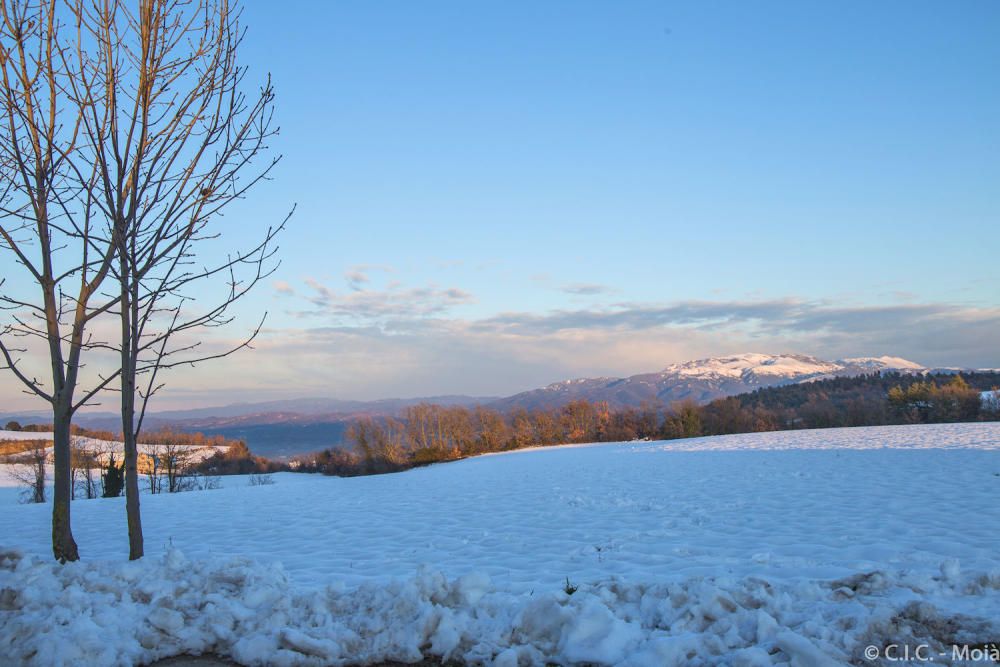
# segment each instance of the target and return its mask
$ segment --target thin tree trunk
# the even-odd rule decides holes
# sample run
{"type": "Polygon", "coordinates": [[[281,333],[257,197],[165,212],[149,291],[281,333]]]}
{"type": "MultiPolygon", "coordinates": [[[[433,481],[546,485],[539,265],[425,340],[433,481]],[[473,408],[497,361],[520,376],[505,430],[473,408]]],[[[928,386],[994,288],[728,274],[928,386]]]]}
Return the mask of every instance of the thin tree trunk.
{"type": "Polygon", "coordinates": [[[71,413],[69,409],[57,405],[53,411],[54,425],[53,439],[54,459],[54,483],[52,533],[53,556],[60,562],[75,561],[79,559],[78,547],[73,537],[71,527],[71,505],[72,491],[71,486],[70,435],[71,413]]]}
{"type": "MultiPolygon", "coordinates": [[[[121,300],[121,319],[122,335],[121,358],[121,393],[122,397],[121,410],[124,453],[126,509],[129,543],[129,560],[140,559],[144,554],[144,548],[141,522],[137,460],[138,456],[135,422],[135,356],[132,342],[133,330],[134,302],[126,281],[122,281],[121,300]]],[[[123,250],[120,256],[121,276],[129,276],[126,256],[123,250]]]]}
{"type": "Polygon", "coordinates": [[[125,435],[125,477],[126,509],[129,540],[129,560],[135,560],[144,556],[144,546],[141,522],[137,462],[137,444],[133,431],[125,435]]]}

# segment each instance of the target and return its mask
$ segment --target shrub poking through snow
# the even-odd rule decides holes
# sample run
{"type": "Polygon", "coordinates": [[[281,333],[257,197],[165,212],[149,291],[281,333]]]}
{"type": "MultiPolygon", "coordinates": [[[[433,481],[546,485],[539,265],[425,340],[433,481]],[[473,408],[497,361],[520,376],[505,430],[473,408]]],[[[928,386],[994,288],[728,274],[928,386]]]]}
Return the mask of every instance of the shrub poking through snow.
{"type": "Polygon", "coordinates": [[[264,474],[254,473],[249,476],[249,486],[261,486],[274,484],[275,482],[270,474],[264,474]]]}
{"type": "Polygon", "coordinates": [[[9,474],[24,488],[20,499],[21,503],[46,503],[46,483],[47,479],[46,468],[48,457],[46,446],[52,443],[44,441],[27,441],[21,453],[0,458],[0,462],[11,463],[9,474]]]}

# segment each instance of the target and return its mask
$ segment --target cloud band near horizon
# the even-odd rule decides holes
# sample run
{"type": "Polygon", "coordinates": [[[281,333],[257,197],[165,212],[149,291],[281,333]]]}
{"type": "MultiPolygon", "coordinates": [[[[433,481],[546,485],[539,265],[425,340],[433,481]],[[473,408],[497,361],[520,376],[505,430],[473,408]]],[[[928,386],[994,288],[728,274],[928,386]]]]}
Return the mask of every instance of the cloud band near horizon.
{"type": "MultiPolygon", "coordinates": [[[[409,287],[393,281],[376,288],[364,270],[356,269],[344,277],[349,289],[337,291],[309,278],[302,286],[274,284],[274,297],[282,311],[273,313],[251,351],[171,375],[156,410],[312,395],[364,399],[462,394],[500,397],[573,377],[622,376],[658,370],[671,363],[750,351],[811,354],[825,359],[888,355],[904,357],[927,366],[999,367],[997,333],[1000,329],[1000,308],[944,303],[852,304],[794,298],[653,303],[615,302],[583,308],[501,312],[480,317],[455,314],[477,298],[464,290],[437,286],[409,287]]],[[[7,385],[5,400],[11,406],[27,405],[14,386],[7,385]]],[[[233,341],[210,337],[204,345],[223,349],[233,341]]]]}

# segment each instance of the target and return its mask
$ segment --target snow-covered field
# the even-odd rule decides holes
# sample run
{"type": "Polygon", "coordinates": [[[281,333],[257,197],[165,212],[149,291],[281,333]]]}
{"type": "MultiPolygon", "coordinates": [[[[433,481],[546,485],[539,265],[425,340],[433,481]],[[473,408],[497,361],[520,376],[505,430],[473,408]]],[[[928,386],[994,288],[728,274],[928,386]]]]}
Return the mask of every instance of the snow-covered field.
{"type": "Polygon", "coordinates": [[[123,499],[75,501],[72,520],[84,561],[62,567],[49,562],[49,507],[0,502],[0,544],[13,551],[0,557],[0,664],[133,664],[183,652],[216,651],[247,664],[327,665],[431,655],[483,664],[760,665],[864,664],[867,645],[930,644],[937,664],[954,664],[951,644],[978,644],[1000,638],[1000,423],[823,430],[525,450],[376,477],[344,479],[292,474],[274,475],[275,485],[249,487],[246,478],[225,478],[225,489],[142,498],[148,558],[128,564],[123,499]]]}

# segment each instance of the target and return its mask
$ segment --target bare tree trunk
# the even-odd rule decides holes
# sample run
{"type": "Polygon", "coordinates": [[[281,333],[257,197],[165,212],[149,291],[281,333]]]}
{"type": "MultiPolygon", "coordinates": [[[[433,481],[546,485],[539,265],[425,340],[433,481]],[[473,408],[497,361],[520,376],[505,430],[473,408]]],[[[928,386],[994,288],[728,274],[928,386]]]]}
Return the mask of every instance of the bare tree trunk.
{"type": "Polygon", "coordinates": [[[33,501],[36,503],[45,503],[46,499],[46,469],[45,469],[47,458],[44,443],[41,443],[32,454],[34,472],[33,501]]]}
{"type": "Polygon", "coordinates": [[[85,487],[85,499],[93,499],[97,497],[96,484],[93,473],[93,467],[97,461],[89,453],[86,458],[86,464],[83,472],[85,487]]]}
{"type": "MultiPolygon", "coordinates": [[[[137,432],[135,421],[136,372],[135,367],[136,357],[134,338],[136,334],[134,324],[137,305],[128,281],[121,281],[120,310],[122,341],[120,352],[121,362],[121,413],[124,450],[126,513],[129,543],[129,560],[142,558],[144,551],[139,494],[137,432]]],[[[130,276],[128,264],[130,256],[125,248],[126,242],[123,238],[119,252],[120,276],[130,276]]]]}
{"type": "Polygon", "coordinates": [[[137,465],[137,443],[133,432],[125,434],[125,482],[126,508],[129,542],[129,560],[141,559],[144,554],[144,547],[140,512],[139,485],[137,465]]]}
{"type": "Polygon", "coordinates": [[[54,482],[52,528],[52,542],[54,558],[62,562],[79,560],[78,548],[72,534],[71,525],[71,502],[72,496],[71,479],[70,442],[71,438],[70,427],[71,412],[69,407],[56,404],[54,411],[53,447],[54,451],[54,482]]]}
{"type": "Polygon", "coordinates": [[[161,493],[160,457],[156,450],[152,450],[148,457],[148,465],[146,473],[147,475],[150,493],[151,495],[161,493]]]}

